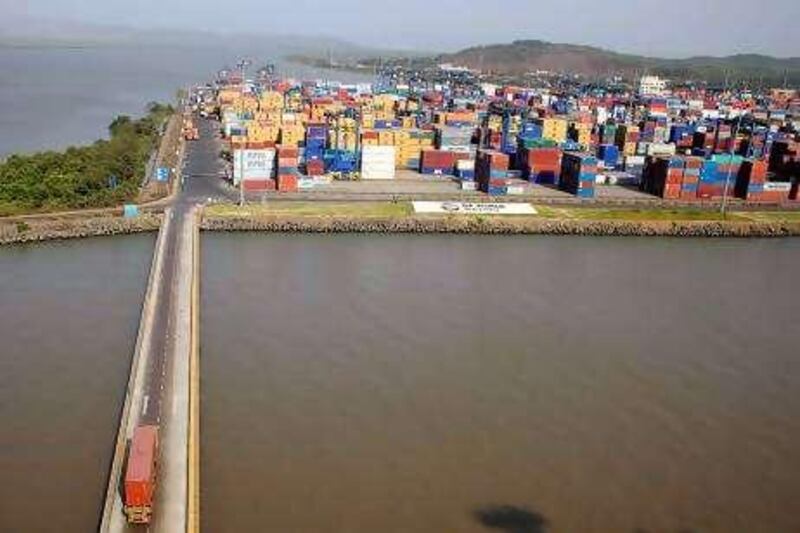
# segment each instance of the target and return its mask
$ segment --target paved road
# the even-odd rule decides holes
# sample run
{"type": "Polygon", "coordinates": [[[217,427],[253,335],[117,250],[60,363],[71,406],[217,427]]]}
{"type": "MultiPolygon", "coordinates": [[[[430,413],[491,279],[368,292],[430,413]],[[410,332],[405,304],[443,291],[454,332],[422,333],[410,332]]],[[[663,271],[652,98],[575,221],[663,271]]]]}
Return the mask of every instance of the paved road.
{"type": "Polygon", "coordinates": [[[162,227],[160,260],[154,263],[153,286],[149,288],[154,304],[143,312],[142,325],[149,333],[141,346],[138,365],[135,369],[138,386],[132,396],[130,418],[126,427],[128,439],[137,425],[153,425],[160,426],[160,468],[153,523],[149,527],[128,525],[123,515],[121,493],[114,501],[110,524],[110,531],[174,533],[186,530],[188,410],[191,302],[191,278],[193,255],[193,210],[197,205],[211,201],[231,200],[233,196],[219,178],[220,165],[219,158],[220,143],[215,134],[216,125],[208,121],[200,121],[201,139],[187,145],[182,187],[165,214],[168,220],[162,227]]]}

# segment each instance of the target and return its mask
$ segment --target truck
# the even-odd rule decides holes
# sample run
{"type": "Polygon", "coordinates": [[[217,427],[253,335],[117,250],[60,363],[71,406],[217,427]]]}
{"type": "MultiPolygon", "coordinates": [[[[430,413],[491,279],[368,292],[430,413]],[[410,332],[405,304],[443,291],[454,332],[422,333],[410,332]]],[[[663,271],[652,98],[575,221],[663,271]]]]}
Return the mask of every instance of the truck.
{"type": "Polygon", "coordinates": [[[154,498],[156,488],[159,439],[159,427],[151,425],[143,425],[135,428],[131,439],[129,456],[124,481],[124,512],[129,523],[136,524],[149,524],[152,518],[154,498]]]}
{"type": "Polygon", "coordinates": [[[191,117],[185,117],[183,123],[182,133],[185,140],[189,141],[192,140],[199,140],[199,130],[194,121],[191,117]]]}

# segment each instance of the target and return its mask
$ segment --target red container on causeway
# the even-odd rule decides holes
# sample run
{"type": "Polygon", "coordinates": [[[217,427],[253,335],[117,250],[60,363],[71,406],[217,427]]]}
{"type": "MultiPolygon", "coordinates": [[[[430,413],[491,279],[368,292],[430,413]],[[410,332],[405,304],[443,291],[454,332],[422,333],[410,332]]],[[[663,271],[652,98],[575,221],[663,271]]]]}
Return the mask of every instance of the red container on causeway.
{"type": "Polygon", "coordinates": [[[158,452],[158,426],[140,426],[135,429],[131,440],[128,461],[124,481],[124,508],[128,521],[132,523],[149,523],[152,513],[152,508],[155,490],[158,452]]]}

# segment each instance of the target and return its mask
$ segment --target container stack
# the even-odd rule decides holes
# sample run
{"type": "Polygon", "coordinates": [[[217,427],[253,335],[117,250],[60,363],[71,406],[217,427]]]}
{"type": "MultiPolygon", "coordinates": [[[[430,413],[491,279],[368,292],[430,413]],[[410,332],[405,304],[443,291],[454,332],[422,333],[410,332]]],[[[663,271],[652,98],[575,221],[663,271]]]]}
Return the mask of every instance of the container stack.
{"type": "Polygon", "coordinates": [[[684,159],[678,156],[658,156],[648,158],[642,177],[641,187],[644,192],[657,196],[664,199],[676,200],[681,198],[684,174],[684,159]]]}
{"type": "Polygon", "coordinates": [[[480,190],[490,195],[506,195],[508,192],[508,184],[509,156],[501,152],[490,150],[482,150],[478,152],[475,164],[475,174],[480,190]]]}
{"type": "Polygon", "coordinates": [[[357,136],[357,125],[355,120],[347,117],[340,117],[335,123],[333,128],[329,132],[329,146],[334,149],[352,152],[356,152],[357,136]]]}
{"type": "Polygon", "coordinates": [[[636,147],[640,140],[640,131],[637,126],[629,125],[621,125],[617,128],[616,137],[616,144],[623,156],[632,156],[636,155],[636,147]]]}
{"type": "Polygon", "coordinates": [[[521,127],[518,137],[519,137],[520,142],[541,139],[542,137],[542,126],[535,122],[525,122],[521,127]]]}
{"type": "Polygon", "coordinates": [[[305,130],[302,125],[296,124],[284,124],[281,129],[280,141],[282,146],[297,146],[304,141],[305,130]]]}
{"type": "Polygon", "coordinates": [[[605,169],[611,170],[615,169],[618,165],[620,157],[619,148],[613,144],[601,144],[598,148],[597,156],[599,161],[605,169]]]}
{"type": "Polygon", "coordinates": [[[542,138],[551,140],[560,143],[567,141],[568,123],[565,119],[551,118],[544,118],[533,121],[541,127],[542,131],[542,138]]]}
{"type": "Polygon", "coordinates": [[[764,160],[745,160],[740,167],[736,182],[735,191],[735,197],[748,201],[758,202],[763,200],[764,192],[764,188],[767,178],[768,163],[764,160]]]}
{"type": "Polygon", "coordinates": [[[454,171],[457,161],[471,159],[470,153],[464,152],[447,151],[432,149],[424,149],[421,154],[421,163],[420,172],[424,175],[452,175],[454,171]]]}
{"type": "Polygon", "coordinates": [[[769,170],[778,173],[785,173],[787,166],[800,159],[800,150],[799,143],[789,139],[781,139],[773,141],[769,162],[769,170]]]}
{"type": "Polygon", "coordinates": [[[457,160],[456,163],[456,176],[459,180],[464,181],[475,181],[475,160],[457,160]]]}
{"type": "Polygon", "coordinates": [[[702,156],[710,155],[713,151],[714,148],[715,136],[714,132],[710,132],[703,130],[705,131],[696,131],[693,135],[692,149],[694,154],[702,156]]]}
{"type": "Polygon", "coordinates": [[[395,178],[395,170],[396,148],[393,146],[364,146],[362,151],[361,170],[361,180],[391,180],[395,178]]]}
{"type": "Polygon", "coordinates": [[[737,178],[738,178],[739,168],[743,160],[740,156],[720,155],[715,155],[710,159],[705,161],[700,174],[700,180],[698,188],[698,198],[705,199],[724,197],[727,194],[733,195],[737,178]]]}
{"type": "Polygon", "coordinates": [[[624,163],[624,170],[635,175],[641,175],[644,168],[646,157],[638,155],[634,155],[632,156],[625,156],[624,163]]]}
{"type": "Polygon", "coordinates": [[[557,184],[560,176],[562,152],[560,148],[553,146],[548,146],[544,143],[522,142],[518,152],[518,166],[522,173],[522,177],[532,183],[545,184],[557,184]]]}
{"type": "Polygon", "coordinates": [[[697,157],[686,157],[684,160],[683,183],[682,185],[680,199],[686,201],[692,201],[698,199],[698,188],[700,179],[700,175],[704,162],[703,158],[697,157]]]}
{"type": "Polygon", "coordinates": [[[790,195],[794,194],[796,199],[797,190],[793,190],[793,184],[790,182],[784,182],[768,181],[764,183],[762,197],[762,202],[777,203],[783,203],[789,200],[790,195]]]}
{"type": "Polygon", "coordinates": [[[421,163],[421,154],[424,149],[432,146],[434,141],[434,133],[431,131],[427,131],[416,129],[400,130],[396,133],[397,156],[396,163],[397,168],[413,170],[419,170],[421,163]]]}
{"type": "Polygon", "coordinates": [[[306,167],[306,174],[310,176],[316,176],[324,174],[324,155],[327,137],[327,127],[323,124],[309,124],[306,130],[305,152],[304,156],[306,167]]]}
{"type": "Polygon", "coordinates": [[[694,140],[692,132],[687,124],[673,124],[670,129],[669,142],[676,144],[676,147],[684,149],[691,149],[693,146],[694,140]]]}
{"type": "Polygon", "coordinates": [[[587,123],[577,122],[571,124],[568,133],[568,138],[584,147],[590,147],[592,136],[592,125],[587,123]]]}
{"type": "Polygon", "coordinates": [[[243,150],[235,150],[233,154],[234,172],[234,185],[240,185],[246,191],[266,191],[275,189],[274,173],[275,157],[276,153],[274,149],[259,149],[257,150],[245,149],[243,150]]]}
{"type": "Polygon", "coordinates": [[[472,142],[474,132],[474,128],[468,126],[466,127],[443,126],[436,129],[436,145],[439,150],[456,151],[460,151],[469,152],[472,142]]]}
{"type": "Polygon", "coordinates": [[[559,183],[560,188],[581,198],[594,198],[595,186],[598,167],[598,162],[596,157],[588,153],[576,152],[568,152],[563,154],[562,161],[561,175],[559,183]]]}
{"type": "Polygon", "coordinates": [[[295,146],[280,146],[277,152],[278,161],[277,182],[277,190],[281,192],[296,192],[298,188],[299,168],[299,149],[295,146]]]}
{"type": "Polygon", "coordinates": [[[598,138],[598,145],[610,145],[616,143],[618,129],[615,124],[604,124],[599,127],[598,138]]]}

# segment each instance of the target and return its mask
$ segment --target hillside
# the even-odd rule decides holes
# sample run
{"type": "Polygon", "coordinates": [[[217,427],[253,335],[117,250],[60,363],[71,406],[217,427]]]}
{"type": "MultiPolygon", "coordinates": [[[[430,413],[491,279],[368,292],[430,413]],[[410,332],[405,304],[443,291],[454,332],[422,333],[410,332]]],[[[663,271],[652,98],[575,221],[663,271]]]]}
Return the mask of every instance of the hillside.
{"type": "Polygon", "coordinates": [[[783,83],[785,76],[790,84],[800,84],[800,58],[780,58],[751,54],[722,57],[695,57],[683,59],[664,59],[625,54],[588,46],[552,43],[535,40],[524,40],[511,43],[474,47],[450,54],[444,54],[437,57],[437,61],[452,63],[488,72],[517,75],[539,70],[574,73],[590,76],[605,76],[613,74],[632,76],[646,72],[681,79],[702,79],[712,82],[724,81],[727,75],[729,80],[762,80],[766,83],[783,83]]]}

